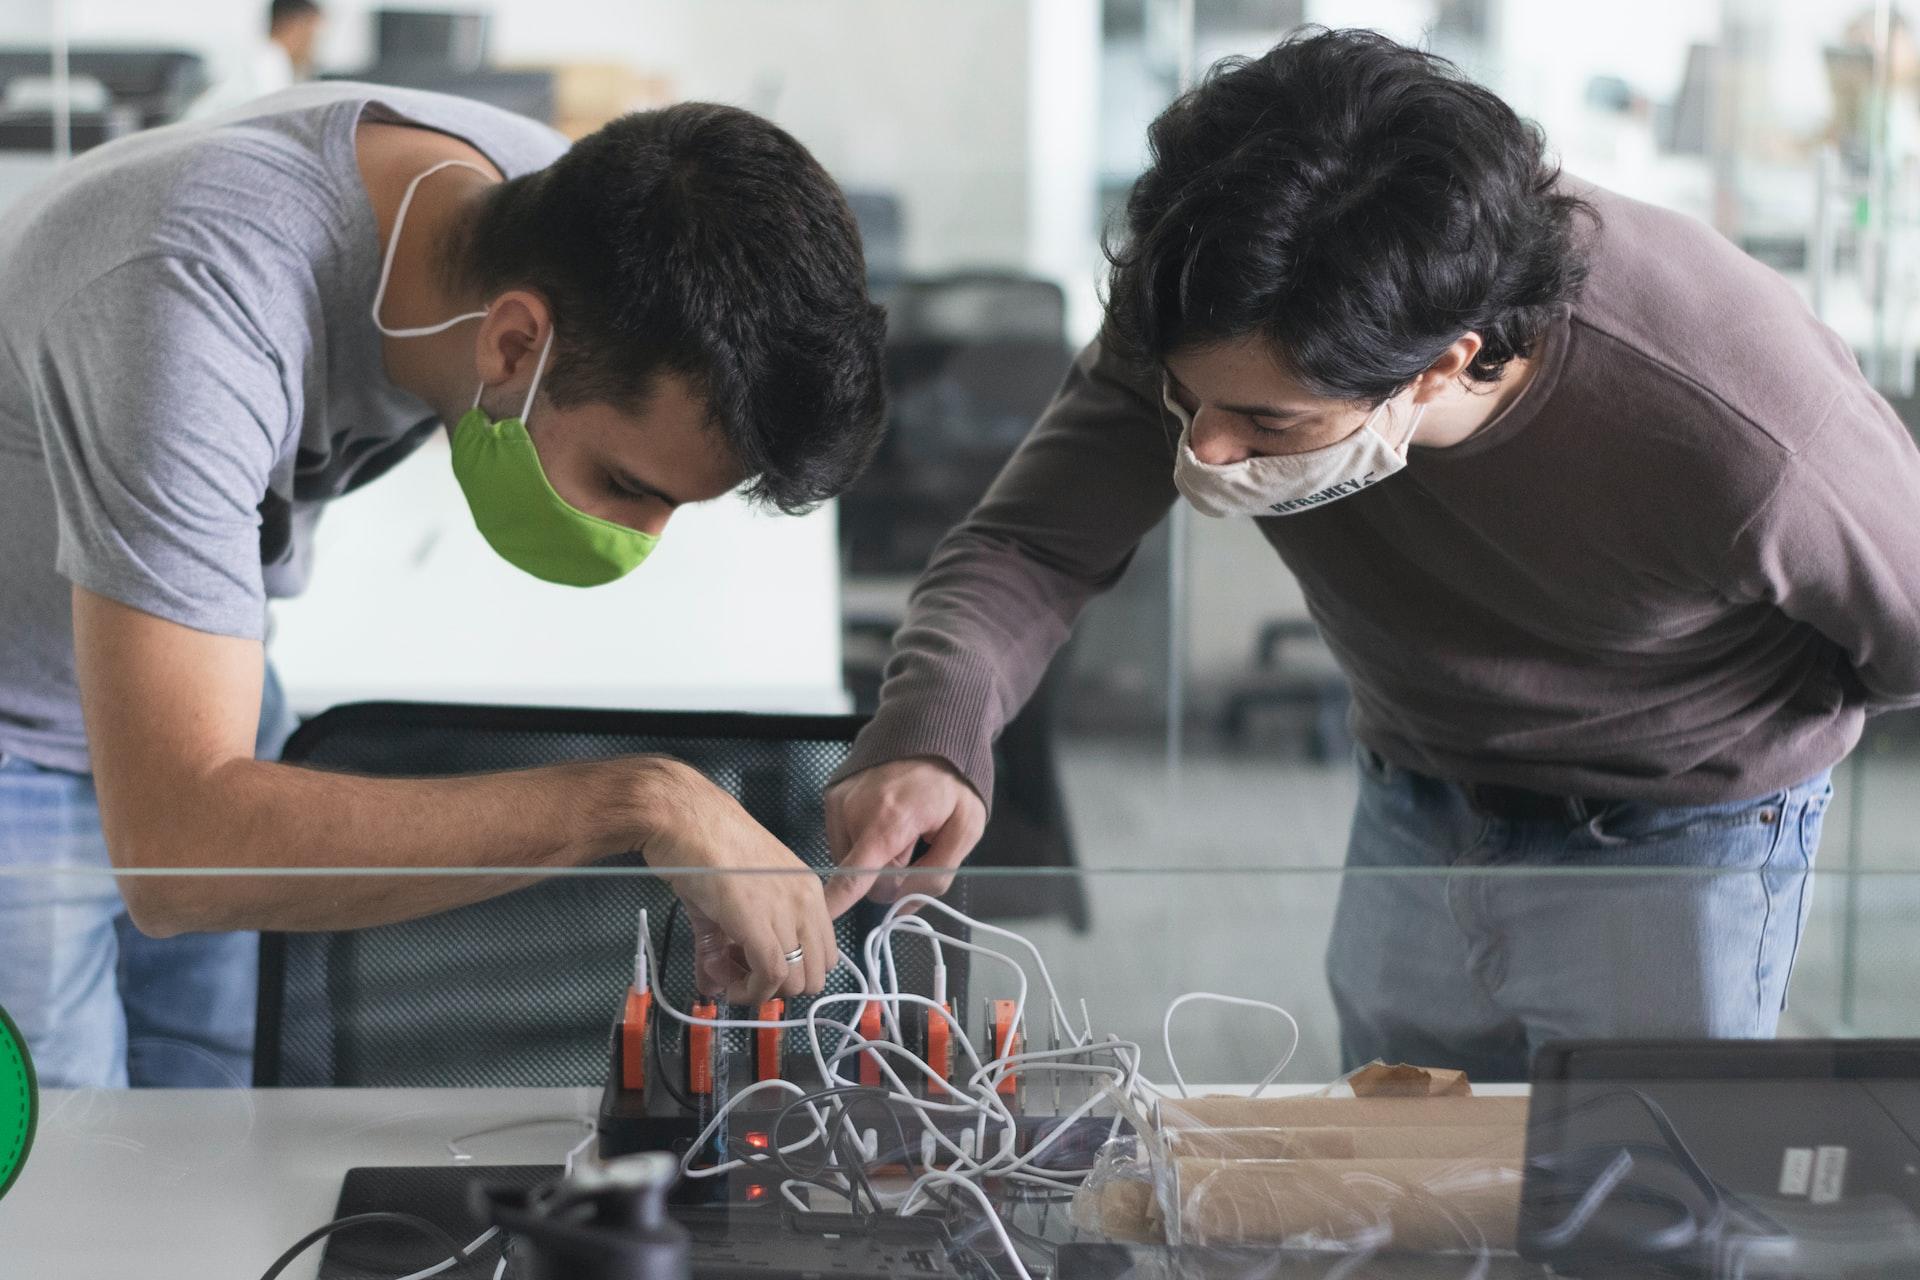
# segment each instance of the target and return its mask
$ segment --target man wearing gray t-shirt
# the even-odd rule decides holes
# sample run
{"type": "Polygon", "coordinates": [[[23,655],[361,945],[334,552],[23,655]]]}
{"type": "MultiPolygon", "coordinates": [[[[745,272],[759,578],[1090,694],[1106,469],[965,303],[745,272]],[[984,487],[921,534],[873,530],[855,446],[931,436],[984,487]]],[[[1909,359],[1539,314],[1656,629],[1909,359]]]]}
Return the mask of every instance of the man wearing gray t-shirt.
{"type": "Polygon", "coordinates": [[[1157,120],[1110,281],[1107,328],[975,512],[936,552],[915,591],[876,714],[828,798],[828,828],[843,868],[830,902],[942,886],[981,832],[995,734],[1032,691],[1083,604],[1120,575],[1140,540],[1181,497],[1208,516],[1252,519],[1293,575],[1353,690],[1361,785],[1327,967],[1349,1066],[1375,1057],[1463,1067],[1479,1078],[1525,1078],[1530,1050],[1549,1037],[1772,1035],[1803,923],[1831,768],[1855,745],[1867,713],[1920,701],[1920,450],[1845,348],[1779,277],[1698,222],[1557,176],[1536,131],[1446,63],[1367,32],[1317,32],[1218,70],[1157,120]]]}
{"type": "MultiPolygon", "coordinates": [[[[8,212],[0,238],[0,762],[0,866],[34,874],[0,877],[0,1001],[21,1024],[47,1085],[244,1083],[253,1003],[250,930],[352,928],[443,910],[511,886],[481,877],[344,877],[317,894],[299,879],[127,877],[60,876],[59,870],[368,866],[561,866],[639,848],[652,867],[797,868],[803,865],[720,789],[681,763],[651,756],[432,782],[355,778],[267,763],[285,729],[262,646],[268,599],[297,593],[307,581],[312,526],[326,502],[380,476],[446,423],[455,471],[479,531],[504,559],[548,581],[592,587],[638,568],[678,507],[737,489],[781,511],[805,510],[844,489],[872,453],[882,428],[881,311],[868,300],[858,236],[841,192],[802,147],[767,121],[733,109],[694,103],[622,118],[570,147],[551,130],[471,101],[338,83],[290,90],[209,120],[152,131],[90,151],[8,212]]],[[[819,990],[836,951],[817,878],[722,875],[680,882],[694,926],[733,945],[704,948],[707,988],[741,1001],[819,990]]]]}

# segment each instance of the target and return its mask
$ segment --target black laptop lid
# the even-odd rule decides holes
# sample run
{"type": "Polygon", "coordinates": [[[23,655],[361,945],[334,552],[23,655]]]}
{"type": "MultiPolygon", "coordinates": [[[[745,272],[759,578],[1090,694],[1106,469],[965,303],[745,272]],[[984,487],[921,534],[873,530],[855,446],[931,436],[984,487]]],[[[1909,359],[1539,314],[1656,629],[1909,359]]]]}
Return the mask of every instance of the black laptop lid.
{"type": "Polygon", "coordinates": [[[1920,1041],[1570,1041],[1545,1045],[1535,1057],[1520,1238],[1524,1253],[1577,1274],[1658,1274],[1728,1276],[1920,1275],[1920,1041]]]}

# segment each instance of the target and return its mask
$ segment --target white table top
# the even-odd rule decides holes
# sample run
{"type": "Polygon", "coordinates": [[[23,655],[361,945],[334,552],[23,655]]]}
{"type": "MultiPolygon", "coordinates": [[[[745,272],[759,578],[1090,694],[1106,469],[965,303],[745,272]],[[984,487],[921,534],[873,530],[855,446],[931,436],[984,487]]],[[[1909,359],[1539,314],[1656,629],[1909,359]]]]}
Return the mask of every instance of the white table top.
{"type": "MultiPolygon", "coordinates": [[[[418,1089],[45,1091],[39,1133],[20,1180],[0,1203],[0,1274],[25,1280],[252,1280],[300,1236],[331,1219],[346,1170],[361,1165],[453,1165],[446,1142],[496,1125],[551,1116],[556,1121],[463,1143],[477,1164],[558,1163],[584,1133],[569,1117],[592,1117],[600,1096],[596,1089],[418,1089]]],[[[289,1280],[311,1280],[324,1246],[317,1245],[285,1273],[289,1280]]]]}
{"type": "MultiPolygon", "coordinates": [[[[253,1280],[300,1236],[331,1219],[346,1170],[364,1165],[454,1165],[447,1143],[495,1126],[542,1119],[552,1121],[461,1142],[475,1164],[560,1163],[598,1107],[598,1089],[353,1089],[44,1091],[39,1133],[21,1178],[0,1203],[0,1276],[39,1280],[253,1280]]],[[[323,1248],[317,1245],[286,1272],[287,1280],[311,1280],[323,1248]]],[[[1194,1092],[1244,1092],[1246,1087],[1204,1085],[1194,1092]]],[[[1481,1093],[1525,1093],[1517,1085],[1483,1087],[1481,1093]]],[[[1312,1091],[1309,1087],[1275,1086],[1273,1093],[1312,1091]]]]}

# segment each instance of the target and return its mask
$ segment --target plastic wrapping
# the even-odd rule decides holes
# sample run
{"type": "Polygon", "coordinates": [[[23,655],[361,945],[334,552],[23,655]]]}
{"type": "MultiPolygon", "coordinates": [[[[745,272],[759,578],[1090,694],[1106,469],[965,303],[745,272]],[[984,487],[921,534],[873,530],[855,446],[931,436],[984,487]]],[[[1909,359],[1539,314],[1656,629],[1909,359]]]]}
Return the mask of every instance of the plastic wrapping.
{"type": "Polygon", "coordinates": [[[1268,1243],[1310,1248],[1452,1251],[1510,1250],[1514,1247],[1521,1175],[1516,1163],[1492,1159],[1252,1160],[1180,1159],[1172,1167],[1174,1213],[1167,1218],[1168,1239],[1194,1245],[1268,1243]]]}
{"type": "Polygon", "coordinates": [[[1155,1190],[1152,1169],[1135,1137],[1125,1137],[1108,1142],[1101,1150],[1091,1171],[1075,1192],[1070,1211],[1073,1226],[1100,1238],[1131,1243],[1160,1243],[1164,1241],[1153,1202],[1155,1190]]]}

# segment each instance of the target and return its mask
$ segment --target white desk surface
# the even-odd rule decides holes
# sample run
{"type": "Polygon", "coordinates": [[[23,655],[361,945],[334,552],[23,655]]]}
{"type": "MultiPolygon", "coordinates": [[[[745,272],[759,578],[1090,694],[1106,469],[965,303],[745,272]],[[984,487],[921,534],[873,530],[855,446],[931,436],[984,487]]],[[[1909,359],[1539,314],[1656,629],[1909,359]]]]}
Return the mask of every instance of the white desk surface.
{"type": "Polygon", "coordinates": [[[804,518],[767,514],[732,496],[680,510],[646,563],[618,583],[585,590],[543,583],[501,561],[478,534],[452,474],[444,435],[436,435],[393,471],[325,508],[315,537],[313,577],[304,596],[275,604],[271,652],[295,710],[308,714],[340,702],[374,698],[669,709],[830,712],[847,710],[841,672],[839,570],[835,512],[831,504],[804,518]]]}
{"type": "MultiPolygon", "coordinates": [[[[331,1219],[346,1170],[363,1165],[452,1165],[447,1142],[493,1126],[543,1118],[554,1122],[462,1142],[475,1164],[558,1163],[585,1132],[572,1118],[590,1118],[598,1107],[599,1089],[509,1089],[47,1090],[35,1144],[19,1181],[0,1203],[0,1275],[19,1280],[253,1280],[296,1239],[331,1219]]],[[[323,1247],[318,1245],[286,1272],[287,1280],[311,1280],[323,1247]]],[[[1525,1085],[1482,1087],[1482,1093],[1525,1093],[1525,1085]]],[[[1207,1085],[1195,1092],[1241,1092],[1237,1088],[1207,1085]]],[[[1277,1085],[1273,1092],[1311,1092],[1277,1085]]]]}

